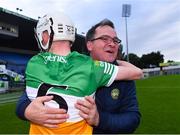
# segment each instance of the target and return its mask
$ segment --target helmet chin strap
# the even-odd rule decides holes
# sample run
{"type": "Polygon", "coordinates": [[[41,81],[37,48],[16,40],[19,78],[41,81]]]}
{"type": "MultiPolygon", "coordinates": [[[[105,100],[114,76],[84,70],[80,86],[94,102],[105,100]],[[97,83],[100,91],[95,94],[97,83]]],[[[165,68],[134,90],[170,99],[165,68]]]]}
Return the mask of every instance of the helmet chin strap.
{"type": "Polygon", "coordinates": [[[49,51],[52,45],[53,40],[54,36],[54,32],[52,26],[50,26],[51,31],[50,36],[49,43],[47,51],[49,51]]]}
{"type": "Polygon", "coordinates": [[[53,25],[53,20],[54,19],[50,18],[49,19],[51,23],[50,29],[51,31],[50,36],[49,43],[47,51],[49,51],[52,45],[53,40],[54,36],[54,33],[52,25],[53,25]]]}
{"type": "Polygon", "coordinates": [[[40,52],[43,52],[43,47],[42,49],[41,44],[38,38],[37,33],[35,27],[34,29],[34,35],[36,40],[38,44],[38,48],[40,49],[40,52]]]}

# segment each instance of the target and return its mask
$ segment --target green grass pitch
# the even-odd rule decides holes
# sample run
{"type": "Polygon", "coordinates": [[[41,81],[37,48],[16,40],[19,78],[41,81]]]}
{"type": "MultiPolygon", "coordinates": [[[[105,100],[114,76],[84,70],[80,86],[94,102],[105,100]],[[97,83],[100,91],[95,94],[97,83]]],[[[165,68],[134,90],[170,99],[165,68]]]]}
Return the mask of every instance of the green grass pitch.
{"type": "MultiPolygon", "coordinates": [[[[142,115],[140,126],[138,128],[135,133],[140,134],[180,134],[180,75],[170,75],[168,76],[161,76],[153,77],[146,79],[136,81],[137,94],[139,105],[140,110],[142,115]]],[[[21,120],[16,117],[15,112],[16,102],[11,102],[13,103],[6,103],[0,104],[0,134],[27,134],[29,129],[29,123],[21,120]]],[[[1,94],[0,99],[4,98],[6,94],[1,94]]]]}

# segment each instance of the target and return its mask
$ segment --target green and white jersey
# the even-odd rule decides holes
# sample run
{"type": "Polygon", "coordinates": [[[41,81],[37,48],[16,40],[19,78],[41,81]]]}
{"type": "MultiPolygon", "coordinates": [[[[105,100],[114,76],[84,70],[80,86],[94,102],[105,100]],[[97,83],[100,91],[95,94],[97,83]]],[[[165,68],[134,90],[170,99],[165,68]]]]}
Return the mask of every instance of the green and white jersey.
{"type": "Polygon", "coordinates": [[[109,86],[114,80],[117,74],[118,70],[117,66],[111,64],[106,62],[98,61],[93,60],[88,56],[83,55],[76,52],[72,52],[67,56],[60,56],[47,52],[45,53],[40,53],[36,56],[32,57],[27,66],[26,73],[26,89],[28,96],[31,100],[39,96],[42,96],[50,94],[54,95],[54,101],[47,103],[47,105],[55,107],[63,108],[67,110],[70,116],[68,121],[73,122],[79,121],[83,119],[78,115],[78,110],[74,108],[74,104],[75,104],[77,99],[81,99],[88,95],[93,95],[98,87],[105,86],[109,86]]]}

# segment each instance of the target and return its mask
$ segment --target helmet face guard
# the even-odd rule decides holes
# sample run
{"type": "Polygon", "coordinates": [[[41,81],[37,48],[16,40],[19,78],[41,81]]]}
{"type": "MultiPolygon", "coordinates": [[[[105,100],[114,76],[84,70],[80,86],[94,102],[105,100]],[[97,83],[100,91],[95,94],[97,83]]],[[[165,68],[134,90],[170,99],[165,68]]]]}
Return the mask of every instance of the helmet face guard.
{"type": "Polygon", "coordinates": [[[62,13],[57,11],[57,12],[52,13],[44,16],[38,21],[36,29],[34,30],[35,32],[35,36],[38,43],[38,46],[41,51],[49,51],[49,50],[51,47],[53,41],[64,40],[71,41],[73,43],[75,39],[75,28],[73,23],[70,18],[62,13]],[[43,44],[43,40],[42,35],[46,30],[49,34],[49,39],[47,43],[45,44],[43,44]]]}

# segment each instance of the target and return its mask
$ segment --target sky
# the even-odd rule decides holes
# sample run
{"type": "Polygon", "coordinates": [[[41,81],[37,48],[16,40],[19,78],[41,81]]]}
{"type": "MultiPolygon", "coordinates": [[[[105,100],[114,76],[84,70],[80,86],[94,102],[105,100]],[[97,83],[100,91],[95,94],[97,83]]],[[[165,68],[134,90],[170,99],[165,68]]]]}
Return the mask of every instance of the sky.
{"type": "Polygon", "coordinates": [[[126,39],[126,26],[125,19],[122,15],[122,4],[131,4],[131,15],[127,19],[128,50],[129,53],[133,53],[140,57],[144,54],[160,51],[164,55],[165,63],[167,60],[180,61],[180,0],[0,0],[0,7],[7,9],[32,18],[37,19],[53,9],[55,9],[63,12],[70,16],[74,22],[77,29],[77,34],[82,34],[86,33],[89,28],[93,25],[97,23],[105,18],[110,19],[114,23],[118,37],[122,40],[123,47],[123,51],[126,52],[127,48],[126,39]],[[16,8],[22,9],[22,11],[16,10],[16,8]]]}

